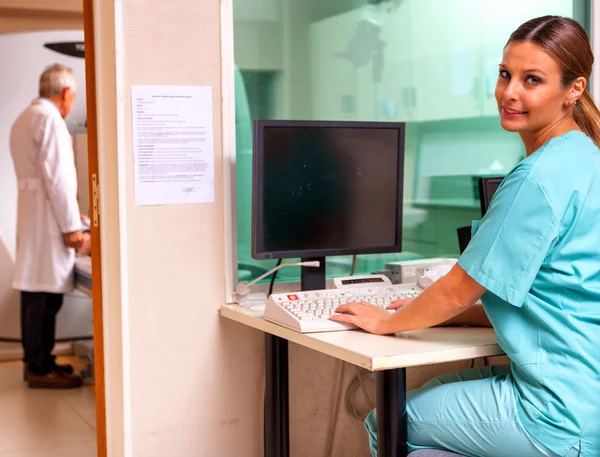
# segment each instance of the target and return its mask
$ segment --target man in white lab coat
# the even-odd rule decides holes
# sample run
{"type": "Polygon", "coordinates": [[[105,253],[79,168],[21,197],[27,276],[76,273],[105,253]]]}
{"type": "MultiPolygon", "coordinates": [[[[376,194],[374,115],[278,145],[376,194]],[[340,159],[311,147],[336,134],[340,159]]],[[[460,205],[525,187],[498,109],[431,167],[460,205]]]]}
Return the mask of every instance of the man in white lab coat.
{"type": "Polygon", "coordinates": [[[21,292],[21,329],[24,352],[25,378],[31,388],[68,388],[81,386],[81,379],[73,374],[73,368],[68,365],[57,365],[51,353],[55,342],[56,315],[61,307],[64,293],[72,290],[75,250],[81,245],[82,239],[80,214],[77,199],[77,181],[71,137],[64,120],[71,111],[76,94],[76,81],[70,68],[56,64],[47,68],[41,75],[39,85],[39,98],[35,99],[13,123],[10,138],[10,147],[18,183],[17,243],[15,273],[13,287],[21,292]]]}

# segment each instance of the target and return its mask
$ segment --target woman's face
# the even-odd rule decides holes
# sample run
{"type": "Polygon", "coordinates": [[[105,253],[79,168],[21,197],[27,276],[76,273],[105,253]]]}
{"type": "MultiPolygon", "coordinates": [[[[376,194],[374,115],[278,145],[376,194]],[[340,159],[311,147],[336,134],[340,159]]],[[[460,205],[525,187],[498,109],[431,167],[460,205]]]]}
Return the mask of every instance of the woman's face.
{"type": "Polygon", "coordinates": [[[559,122],[570,113],[568,102],[571,88],[562,86],[560,68],[557,62],[537,45],[530,42],[514,42],[506,46],[500,68],[495,94],[498,105],[502,127],[507,131],[523,133],[532,133],[540,131],[559,122]]]}

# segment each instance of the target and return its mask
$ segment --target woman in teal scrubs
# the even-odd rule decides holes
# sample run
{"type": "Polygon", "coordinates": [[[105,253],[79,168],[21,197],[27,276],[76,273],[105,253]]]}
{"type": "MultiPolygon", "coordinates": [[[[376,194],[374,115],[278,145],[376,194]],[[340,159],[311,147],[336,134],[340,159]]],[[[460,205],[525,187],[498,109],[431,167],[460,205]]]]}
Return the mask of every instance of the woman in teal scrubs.
{"type": "MultiPolygon", "coordinates": [[[[455,267],[410,303],[396,303],[394,314],[364,302],[340,306],[334,320],[350,322],[372,333],[387,334],[444,324],[481,322],[487,318],[496,331],[499,344],[510,359],[510,365],[468,370],[434,379],[408,395],[407,408],[409,450],[432,448],[449,450],[472,457],[497,457],[600,456],[600,149],[600,114],[586,88],[594,57],[585,30],[572,19],[547,16],[528,21],[511,34],[500,65],[496,93],[502,128],[520,134],[528,155],[505,178],[480,224],[474,225],[472,240],[455,267]],[[481,298],[483,308],[474,304],[481,298]]],[[[376,422],[373,412],[366,420],[372,452],[376,456],[376,422]]]]}

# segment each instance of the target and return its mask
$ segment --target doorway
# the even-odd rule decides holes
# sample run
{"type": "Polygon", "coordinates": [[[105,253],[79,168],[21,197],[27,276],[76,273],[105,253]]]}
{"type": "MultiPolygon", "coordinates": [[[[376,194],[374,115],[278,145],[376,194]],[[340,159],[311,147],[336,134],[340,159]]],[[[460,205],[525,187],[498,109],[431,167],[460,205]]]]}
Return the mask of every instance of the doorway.
{"type": "MultiPolygon", "coordinates": [[[[45,457],[78,455],[84,457],[96,455],[102,457],[107,456],[104,383],[102,298],[101,291],[99,223],[97,194],[96,189],[99,181],[96,126],[93,1],[84,0],[83,5],[67,2],[48,3],[42,7],[39,3],[15,7],[0,7],[0,35],[15,35],[19,32],[45,32],[55,30],[77,31],[85,37],[85,90],[78,93],[87,113],[86,132],[73,134],[77,168],[85,173],[79,173],[80,207],[85,214],[89,205],[92,262],[93,268],[90,273],[89,297],[78,291],[69,300],[82,301],[81,308],[88,308],[87,315],[79,317],[90,325],[81,335],[75,334],[66,322],[59,322],[57,332],[58,339],[56,349],[59,364],[70,363],[79,371],[83,370],[87,383],[83,388],[73,391],[43,391],[28,389],[23,381],[19,328],[17,321],[13,333],[0,342],[0,403],[4,412],[0,418],[0,455],[26,453],[32,457],[40,455],[45,457]],[[79,340],[75,346],[72,340],[79,340]]],[[[0,275],[0,286],[7,285],[0,292],[0,300],[11,301],[17,310],[19,297],[11,292],[12,275],[0,275]]],[[[14,72],[23,75],[33,73],[35,86],[44,62],[35,65],[35,58],[25,59],[20,55],[23,61],[29,61],[31,70],[14,72]]],[[[7,143],[0,145],[0,163],[3,169],[13,170],[7,143]]],[[[0,272],[3,260],[15,262],[9,250],[0,250],[0,272]]],[[[36,94],[35,87],[25,103],[18,105],[21,111],[36,94]]],[[[0,248],[5,245],[11,246],[11,240],[2,244],[2,230],[0,230],[0,248]]],[[[0,194],[8,201],[7,195],[0,184],[0,194]]],[[[9,128],[17,115],[10,113],[9,128]]],[[[6,210],[0,203],[0,210],[6,210]]],[[[69,302],[68,306],[78,305],[69,302]]]]}

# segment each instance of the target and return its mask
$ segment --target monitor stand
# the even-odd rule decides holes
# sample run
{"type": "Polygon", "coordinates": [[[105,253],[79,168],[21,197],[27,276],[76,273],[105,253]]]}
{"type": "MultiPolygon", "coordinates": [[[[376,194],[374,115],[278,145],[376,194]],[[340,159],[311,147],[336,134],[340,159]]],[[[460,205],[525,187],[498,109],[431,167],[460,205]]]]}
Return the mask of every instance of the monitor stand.
{"type": "Polygon", "coordinates": [[[301,262],[310,261],[320,261],[320,267],[309,267],[301,266],[301,291],[322,290],[326,288],[326,278],[325,257],[312,257],[310,258],[302,258],[301,262]]]}

